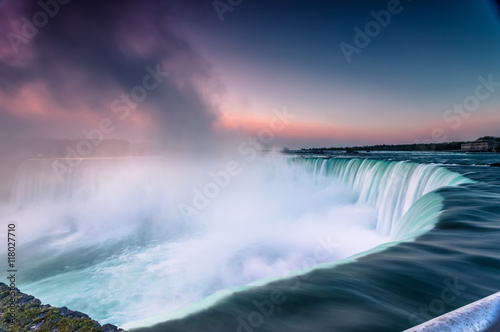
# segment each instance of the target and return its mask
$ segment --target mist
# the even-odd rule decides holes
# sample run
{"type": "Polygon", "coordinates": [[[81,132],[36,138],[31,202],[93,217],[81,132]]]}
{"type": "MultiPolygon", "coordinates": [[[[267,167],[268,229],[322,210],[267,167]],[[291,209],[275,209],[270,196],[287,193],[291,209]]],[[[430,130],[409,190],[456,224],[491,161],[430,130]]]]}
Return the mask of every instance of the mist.
{"type": "Polygon", "coordinates": [[[165,157],[86,160],[64,183],[57,181],[47,160],[29,160],[20,167],[7,213],[18,222],[23,248],[22,264],[28,268],[22,276],[22,287],[54,305],[63,303],[105,322],[121,324],[162,313],[184,310],[219,291],[244,286],[263,279],[281,276],[322,263],[338,260],[369,249],[389,240],[375,231],[377,214],[373,207],[359,202],[356,194],[339,182],[309,173],[301,166],[289,165],[286,159],[270,155],[257,157],[250,166],[240,164],[230,176],[226,161],[204,166],[214,170],[208,177],[190,164],[175,163],[165,157]],[[197,213],[185,214],[186,206],[197,209],[197,213]]]}

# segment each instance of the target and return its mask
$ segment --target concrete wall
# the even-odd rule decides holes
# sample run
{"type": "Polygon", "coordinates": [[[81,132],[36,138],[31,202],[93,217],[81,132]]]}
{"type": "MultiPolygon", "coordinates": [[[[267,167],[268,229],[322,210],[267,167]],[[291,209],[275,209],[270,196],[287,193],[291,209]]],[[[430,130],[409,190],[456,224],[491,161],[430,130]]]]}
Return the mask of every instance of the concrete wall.
{"type": "Polygon", "coordinates": [[[487,297],[443,315],[415,327],[404,331],[405,332],[498,332],[500,327],[500,292],[487,297]]]}

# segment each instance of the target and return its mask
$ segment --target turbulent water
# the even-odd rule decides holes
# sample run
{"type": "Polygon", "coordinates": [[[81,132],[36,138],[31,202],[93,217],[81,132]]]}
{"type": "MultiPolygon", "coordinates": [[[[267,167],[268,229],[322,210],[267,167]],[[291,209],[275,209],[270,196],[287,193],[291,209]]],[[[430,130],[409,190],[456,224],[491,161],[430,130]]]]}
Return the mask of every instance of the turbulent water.
{"type": "Polygon", "coordinates": [[[500,255],[497,250],[500,236],[500,169],[486,166],[498,160],[496,155],[421,153],[376,153],[350,158],[336,154],[333,158],[268,156],[242,166],[238,174],[229,174],[224,163],[204,165],[182,164],[163,158],[87,159],[61,181],[55,176],[50,160],[26,160],[17,170],[9,201],[2,204],[0,214],[17,223],[20,289],[51,304],[85,312],[95,319],[143,331],[400,331],[500,290],[500,255]]]}

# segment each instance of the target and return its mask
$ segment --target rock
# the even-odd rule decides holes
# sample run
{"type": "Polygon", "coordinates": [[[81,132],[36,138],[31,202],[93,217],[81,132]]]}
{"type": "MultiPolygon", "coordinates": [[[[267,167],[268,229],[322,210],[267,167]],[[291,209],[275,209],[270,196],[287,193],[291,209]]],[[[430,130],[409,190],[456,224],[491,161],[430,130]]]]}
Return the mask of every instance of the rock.
{"type": "Polygon", "coordinates": [[[36,323],[29,326],[29,330],[32,331],[37,331],[43,326],[44,322],[45,321],[41,321],[41,322],[36,323]]]}
{"type": "Polygon", "coordinates": [[[34,304],[41,305],[41,301],[33,296],[20,293],[20,295],[22,295],[20,299],[18,299],[18,304],[21,305],[34,304]]]}
{"type": "Polygon", "coordinates": [[[69,316],[69,315],[73,313],[74,312],[66,307],[61,307],[59,310],[60,315],[63,317],[69,316]]]}
{"type": "Polygon", "coordinates": [[[62,317],[84,318],[90,319],[91,318],[87,315],[83,313],[77,311],[73,311],[67,308],[67,307],[63,307],[59,309],[59,312],[62,317]]]}
{"type": "Polygon", "coordinates": [[[37,315],[36,315],[35,319],[45,318],[48,314],[48,312],[43,312],[41,313],[37,315]]]}
{"type": "Polygon", "coordinates": [[[125,332],[124,330],[120,329],[115,326],[111,324],[106,324],[102,326],[103,332],[125,332]]]}
{"type": "Polygon", "coordinates": [[[6,309],[10,299],[11,288],[0,281],[0,321],[5,322],[5,326],[0,323],[0,332],[11,331],[48,331],[52,332],[69,331],[70,325],[72,331],[86,332],[90,331],[101,332],[127,332],[110,324],[101,325],[82,312],[74,311],[66,307],[58,308],[53,307],[47,304],[43,305],[40,300],[30,295],[25,294],[14,288],[16,299],[17,314],[26,312],[28,314],[18,315],[16,320],[10,322],[8,317],[4,317],[7,313],[6,309]]]}
{"type": "Polygon", "coordinates": [[[500,167],[500,163],[494,163],[489,166],[493,167],[500,167]]]}

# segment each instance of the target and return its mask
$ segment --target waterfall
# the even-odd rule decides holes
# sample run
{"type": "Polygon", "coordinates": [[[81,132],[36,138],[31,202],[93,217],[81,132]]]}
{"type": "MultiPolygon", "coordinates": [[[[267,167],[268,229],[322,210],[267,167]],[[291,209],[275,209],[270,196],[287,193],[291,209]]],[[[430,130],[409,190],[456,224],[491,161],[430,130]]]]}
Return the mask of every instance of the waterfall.
{"type": "Polygon", "coordinates": [[[434,227],[442,208],[441,197],[435,190],[445,186],[454,186],[472,181],[458,174],[434,165],[358,159],[291,158],[274,156],[255,160],[252,164],[242,165],[243,173],[230,179],[229,184],[210,200],[205,209],[188,221],[181,217],[178,205],[193,202],[194,192],[200,193],[213,178],[206,173],[225,170],[226,160],[215,163],[181,163],[163,158],[112,158],[86,159],[60,182],[52,167],[52,160],[27,160],[17,169],[8,210],[9,218],[19,223],[23,237],[25,264],[32,270],[24,272],[21,284],[24,290],[57,305],[69,304],[76,310],[86,311],[93,317],[114,324],[140,320],[155,314],[175,313],[193,311],[232,291],[285,276],[291,273],[306,273],[321,266],[332,266],[413,238],[434,227]],[[115,301],[119,293],[123,301],[115,301]]]}
{"type": "Polygon", "coordinates": [[[377,231],[384,235],[391,235],[402,218],[421,197],[439,188],[447,186],[456,186],[463,183],[469,183],[474,182],[459,174],[431,164],[419,164],[403,161],[399,162],[365,159],[335,159],[313,158],[298,158],[288,161],[293,164],[297,164],[315,174],[315,178],[322,176],[324,181],[337,181],[352,188],[359,198],[359,202],[369,204],[377,209],[378,213],[377,224],[377,231]]]}

